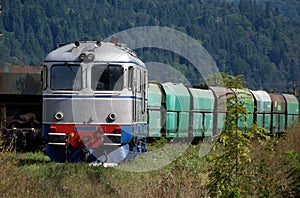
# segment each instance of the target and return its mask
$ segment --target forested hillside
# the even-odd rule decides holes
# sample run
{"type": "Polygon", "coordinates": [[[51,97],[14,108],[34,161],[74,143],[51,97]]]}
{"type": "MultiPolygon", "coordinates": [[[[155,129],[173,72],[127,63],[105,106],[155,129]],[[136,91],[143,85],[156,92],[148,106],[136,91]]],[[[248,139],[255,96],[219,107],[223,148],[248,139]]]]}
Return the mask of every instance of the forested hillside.
{"type": "Polygon", "coordinates": [[[278,11],[292,20],[296,21],[296,22],[300,23],[300,5],[298,0],[262,0],[259,2],[269,5],[273,8],[278,10],[278,11]]]}
{"type": "MultiPolygon", "coordinates": [[[[177,0],[167,1],[153,0],[149,1],[135,0],[130,1],[114,0],[10,0],[0,0],[2,11],[0,23],[0,31],[4,33],[0,38],[0,65],[41,65],[45,55],[56,47],[57,43],[67,43],[82,39],[86,37],[90,40],[100,40],[125,29],[141,26],[160,26],[174,28],[188,34],[200,42],[215,59],[220,71],[235,75],[243,74],[250,88],[262,88],[267,90],[274,89],[281,92],[292,91],[293,80],[300,86],[299,74],[300,70],[300,28],[298,16],[292,13],[300,10],[283,8],[299,8],[300,2],[293,0],[283,1],[275,0],[268,4],[264,1],[244,0],[237,1],[215,0],[177,0]],[[287,16],[297,16],[292,20],[287,16]],[[287,6],[283,7],[285,1],[287,6]]],[[[165,62],[180,68],[180,64],[186,63],[171,56],[166,56],[162,53],[151,55],[145,50],[140,50],[139,53],[142,59],[148,61],[165,62]]],[[[186,76],[191,76],[192,69],[185,71],[186,76]]]]}

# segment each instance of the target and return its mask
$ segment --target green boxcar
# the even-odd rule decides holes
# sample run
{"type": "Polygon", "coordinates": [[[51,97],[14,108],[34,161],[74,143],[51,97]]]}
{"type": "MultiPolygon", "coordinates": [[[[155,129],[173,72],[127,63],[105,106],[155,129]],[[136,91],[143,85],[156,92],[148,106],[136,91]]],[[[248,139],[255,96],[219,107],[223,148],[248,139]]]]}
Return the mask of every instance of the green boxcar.
{"type": "Polygon", "coordinates": [[[272,132],[275,133],[281,133],[285,131],[286,119],[284,114],[272,114],[272,128],[273,126],[272,132]]]}
{"type": "Polygon", "coordinates": [[[195,113],[191,113],[193,114],[193,119],[192,132],[193,137],[201,137],[203,136],[202,132],[203,134],[203,127],[204,129],[203,122],[204,119],[202,118],[204,117],[202,113],[193,112],[195,113]]]}
{"type": "Polygon", "coordinates": [[[250,90],[250,91],[255,99],[255,118],[256,118],[254,122],[256,122],[257,126],[260,127],[265,128],[267,133],[270,133],[271,129],[271,115],[272,101],[270,95],[265,91],[256,91],[250,90]]]}
{"type": "Polygon", "coordinates": [[[148,110],[148,137],[161,137],[161,112],[159,111],[148,110]]]}
{"type": "Polygon", "coordinates": [[[240,101],[244,103],[243,107],[247,109],[248,111],[248,118],[242,118],[242,120],[239,120],[238,123],[238,127],[242,129],[246,128],[248,129],[252,128],[253,119],[254,107],[254,99],[252,95],[249,90],[237,89],[232,89],[232,90],[240,101]],[[245,124],[246,122],[246,126],[245,124]]]}
{"type": "Polygon", "coordinates": [[[212,136],[213,134],[213,113],[193,113],[193,130],[192,128],[193,133],[193,137],[199,137],[208,136],[212,136]]]}
{"type": "Polygon", "coordinates": [[[161,89],[159,84],[157,83],[151,83],[150,81],[148,91],[148,104],[147,102],[148,108],[148,137],[161,137],[161,132],[162,126],[161,115],[162,95],[161,89]]]}
{"type": "Polygon", "coordinates": [[[233,93],[232,90],[222,87],[213,87],[213,86],[209,88],[212,90],[215,97],[215,103],[213,119],[214,126],[213,127],[213,135],[217,135],[222,132],[225,123],[226,109],[226,102],[228,98],[228,96],[232,96],[233,93]]]}
{"type": "Polygon", "coordinates": [[[215,102],[215,98],[212,91],[211,90],[197,89],[192,88],[188,89],[190,90],[192,98],[192,108],[191,106],[193,121],[192,125],[193,127],[193,137],[195,137],[212,136],[213,132],[213,115],[215,102]]]}
{"type": "Polygon", "coordinates": [[[214,129],[218,130],[214,132],[214,135],[217,134],[221,133],[225,125],[226,113],[218,112],[217,113],[217,124],[215,129],[214,127],[214,129]]]}
{"type": "Polygon", "coordinates": [[[299,103],[297,99],[294,95],[288,94],[283,94],[284,99],[285,97],[286,105],[286,121],[286,126],[287,128],[291,127],[294,123],[298,121],[299,107],[299,103]]]}
{"type": "Polygon", "coordinates": [[[178,131],[178,137],[188,137],[189,127],[189,112],[179,112],[179,116],[178,131]]]}
{"type": "Polygon", "coordinates": [[[178,113],[176,112],[167,112],[166,115],[166,126],[165,124],[166,136],[168,138],[173,138],[177,137],[177,129],[178,121],[177,123],[178,117],[178,113]]]}
{"type": "Polygon", "coordinates": [[[285,132],[286,126],[286,115],[284,114],[280,114],[279,118],[280,120],[280,124],[279,122],[280,126],[280,132],[285,132]]]}
{"type": "Polygon", "coordinates": [[[271,129],[271,122],[272,118],[271,114],[264,114],[264,121],[263,126],[266,130],[267,133],[270,133],[271,129]]]}
{"type": "Polygon", "coordinates": [[[285,115],[286,111],[286,103],[284,98],[282,94],[271,93],[269,94],[272,100],[272,116],[271,120],[272,124],[272,128],[271,132],[274,133],[281,133],[285,131],[286,123],[286,119],[285,115]]]}
{"type": "Polygon", "coordinates": [[[149,82],[148,93],[148,109],[153,109],[160,110],[162,101],[162,93],[160,87],[161,86],[157,83],[155,83],[149,82]]]}
{"type": "Polygon", "coordinates": [[[190,109],[190,97],[189,93],[187,89],[184,85],[180,83],[179,84],[167,83],[163,83],[162,86],[165,92],[166,96],[166,107],[167,111],[178,111],[176,112],[189,111],[190,109]]]}
{"type": "Polygon", "coordinates": [[[209,136],[209,137],[213,135],[213,113],[205,113],[204,116],[204,136],[209,136]]]}
{"type": "Polygon", "coordinates": [[[167,113],[166,114],[166,123],[165,127],[166,135],[167,138],[178,137],[188,137],[189,123],[190,100],[190,95],[187,88],[182,84],[181,83],[177,84],[169,83],[163,83],[162,86],[163,89],[165,94],[165,104],[167,113]]]}

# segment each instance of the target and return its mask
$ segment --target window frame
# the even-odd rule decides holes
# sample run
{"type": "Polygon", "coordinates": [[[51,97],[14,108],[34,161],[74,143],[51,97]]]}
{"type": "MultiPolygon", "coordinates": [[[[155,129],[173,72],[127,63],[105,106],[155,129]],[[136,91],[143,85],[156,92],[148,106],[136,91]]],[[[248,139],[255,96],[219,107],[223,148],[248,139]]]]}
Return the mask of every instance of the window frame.
{"type": "Polygon", "coordinates": [[[55,64],[50,67],[50,73],[49,77],[50,81],[50,89],[54,91],[78,91],[82,90],[83,86],[83,70],[81,65],[79,64],[55,64]],[[56,66],[57,68],[70,67],[78,67],[78,70],[76,72],[75,78],[71,79],[73,80],[73,85],[71,89],[69,87],[65,88],[58,87],[54,87],[53,82],[54,82],[53,77],[53,70],[56,66]],[[80,75],[80,82],[77,84],[81,87],[74,89],[74,82],[79,79],[77,79],[77,75],[80,75]],[[80,74],[77,73],[80,72],[80,74]]]}
{"type": "Polygon", "coordinates": [[[127,83],[128,87],[127,85],[129,91],[133,91],[134,89],[134,72],[135,70],[133,66],[129,66],[128,68],[127,83]]]}
{"type": "Polygon", "coordinates": [[[90,79],[91,87],[90,87],[92,91],[97,92],[105,92],[122,91],[125,87],[126,86],[124,81],[125,77],[125,73],[126,73],[123,66],[119,64],[103,64],[99,63],[101,64],[96,64],[92,65],[91,70],[91,77],[90,79]],[[93,69],[96,67],[105,67],[104,71],[103,69],[101,76],[104,72],[108,72],[107,75],[109,75],[111,74],[110,67],[117,67],[121,69],[117,72],[121,71],[122,73],[122,74],[118,76],[118,80],[117,78],[114,79],[113,83],[113,88],[111,88],[110,81],[113,80],[109,77],[111,76],[105,77],[104,75],[104,78],[109,78],[106,81],[110,82],[106,84],[105,83],[103,84],[104,88],[100,89],[97,89],[97,85],[94,84],[97,82],[97,84],[100,82],[99,75],[93,73],[97,72],[93,69]],[[108,88],[105,88],[105,86],[108,86],[108,88]],[[121,82],[123,84],[118,84],[121,82]],[[114,89],[116,88],[116,85],[118,89],[114,89]],[[97,76],[92,76],[95,75],[97,76]],[[97,79],[99,80],[94,80],[97,79]]]}

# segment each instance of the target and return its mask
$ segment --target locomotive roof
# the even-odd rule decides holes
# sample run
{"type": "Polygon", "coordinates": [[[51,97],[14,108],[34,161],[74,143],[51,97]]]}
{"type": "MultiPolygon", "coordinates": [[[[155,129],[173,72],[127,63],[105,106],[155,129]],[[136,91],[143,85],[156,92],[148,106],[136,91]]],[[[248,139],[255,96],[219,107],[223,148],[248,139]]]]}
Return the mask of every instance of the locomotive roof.
{"type": "Polygon", "coordinates": [[[116,44],[107,42],[85,41],[83,42],[77,42],[70,44],[65,45],[54,50],[47,55],[44,61],[47,62],[81,62],[79,57],[82,53],[89,54],[91,53],[94,54],[94,60],[92,61],[100,62],[115,63],[119,62],[126,63],[134,63],[139,65],[143,67],[146,67],[144,63],[138,58],[136,56],[134,52],[128,48],[127,48],[125,44],[116,44]]]}

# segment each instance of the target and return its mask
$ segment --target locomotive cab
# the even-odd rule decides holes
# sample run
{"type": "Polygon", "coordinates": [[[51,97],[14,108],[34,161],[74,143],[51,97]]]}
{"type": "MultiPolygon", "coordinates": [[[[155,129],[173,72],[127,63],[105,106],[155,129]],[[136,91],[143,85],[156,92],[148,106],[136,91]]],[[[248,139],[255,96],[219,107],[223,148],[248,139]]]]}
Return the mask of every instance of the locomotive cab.
{"type": "Polygon", "coordinates": [[[48,54],[44,62],[43,77],[43,135],[46,142],[46,154],[54,161],[63,162],[67,160],[70,162],[82,160],[87,160],[92,161],[96,160],[109,163],[117,163],[123,160],[128,154],[132,144],[136,151],[145,151],[145,145],[144,140],[146,135],[147,123],[147,116],[146,112],[147,102],[147,70],[143,62],[138,59],[131,50],[123,45],[110,43],[98,42],[75,42],[74,44],[70,44],[59,48],[48,54]]]}

